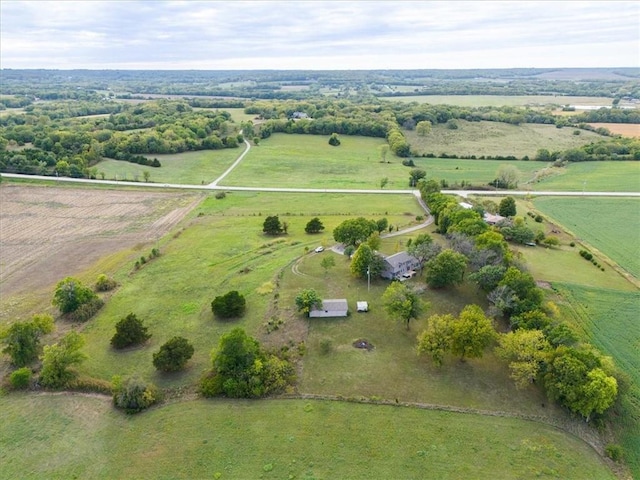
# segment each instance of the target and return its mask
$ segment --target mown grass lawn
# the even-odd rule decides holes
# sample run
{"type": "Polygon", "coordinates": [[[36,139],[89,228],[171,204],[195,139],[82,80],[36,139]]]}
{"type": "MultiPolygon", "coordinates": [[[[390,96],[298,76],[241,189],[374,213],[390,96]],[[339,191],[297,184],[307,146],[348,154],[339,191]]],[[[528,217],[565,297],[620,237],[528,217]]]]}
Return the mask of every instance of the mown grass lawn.
{"type": "Polygon", "coordinates": [[[425,136],[418,136],[415,130],[403,132],[413,149],[420,154],[432,153],[439,157],[442,153],[469,156],[507,156],[511,155],[520,158],[527,156],[532,160],[539,149],[544,148],[550,151],[564,150],[578,147],[604,137],[589,131],[580,131],[580,135],[573,135],[574,129],[566,128],[559,129],[552,125],[532,124],[512,125],[504,123],[487,121],[471,122],[464,120],[456,120],[458,129],[448,129],[445,124],[434,125],[430,133],[425,136]]]}
{"type": "Polygon", "coordinates": [[[149,171],[149,181],[156,183],[168,183],[197,185],[210,183],[223,173],[244,150],[245,146],[241,144],[238,148],[215,150],[206,150],[173,154],[146,155],[149,159],[158,158],[162,167],[154,167],[144,166],[128,162],[109,159],[105,159],[97,164],[98,178],[104,173],[107,180],[113,179],[144,182],[144,171],[149,171]]]}
{"type": "Polygon", "coordinates": [[[616,262],[625,270],[637,278],[640,278],[640,200],[635,198],[609,198],[577,197],[571,198],[543,197],[534,199],[534,204],[540,211],[559,222],[575,235],[616,262]]]}
{"type": "Polygon", "coordinates": [[[306,480],[328,478],[369,479],[373,478],[512,479],[541,477],[611,479],[616,478],[593,450],[584,443],[551,427],[523,420],[390,406],[307,400],[211,401],[200,400],[170,404],[130,417],[114,411],[107,400],[75,396],[15,395],[0,397],[4,420],[0,426],[0,452],[4,478],[136,478],[173,479],[177,478],[264,479],[300,478],[306,480]]]}
{"type": "MultiPolygon", "coordinates": [[[[272,299],[271,292],[261,293],[263,284],[274,281],[277,274],[293,260],[319,245],[333,245],[332,230],[349,216],[363,215],[374,219],[385,217],[393,224],[401,227],[416,223],[415,216],[423,213],[413,195],[399,195],[347,197],[343,195],[311,194],[229,193],[225,199],[219,200],[212,195],[203,201],[179,229],[159,243],[162,256],[147,263],[139,271],[134,271],[135,256],[115,275],[121,285],[97,316],[84,326],[89,358],[82,367],[83,373],[106,379],[115,374],[127,375],[137,373],[164,386],[193,384],[210,364],[209,354],[221,334],[240,325],[253,335],[261,333],[272,299]],[[152,354],[166,341],[176,335],[183,336],[194,343],[196,352],[186,371],[176,375],[159,375],[152,367],[152,354]],[[146,345],[121,352],[113,351],[109,345],[115,323],[131,312],[144,320],[153,336],[146,345]],[[241,319],[233,321],[215,321],[210,306],[212,299],[231,290],[237,290],[246,297],[248,305],[247,314],[241,319]],[[266,237],[262,232],[263,219],[269,215],[277,215],[289,224],[289,234],[281,237],[266,237]],[[305,224],[314,216],[319,216],[326,228],[323,234],[311,235],[304,233],[305,224]]],[[[145,255],[154,245],[150,245],[138,255],[145,255]]]]}
{"type": "MultiPolygon", "coordinates": [[[[279,301],[282,309],[282,317],[292,324],[283,326],[285,331],[301,321],[308,332],[303,372],[298,387],[302,392],[397,399],[401,401],[421,402],[546,415],[558,414],[553,407],[542,408],[541,404],[546,402],[543,394],[534,388],[519,392],[514,386],[504,365],[489,352],[481,359],[460,362],[457,358],[449,357],[441,368],[436,367],[428,359],[419,357],[415,351],[416,335],[426,327],[426,319],[433,314],[453,313],[457,315],[465,305],[474,303],[486,308],[486,299],[471,285],[440,291],[427,291],[421,278],[412,281],[412,285],[424,291],[420,298],[431,305],[418,320],[411,323],[409,331],[402,323],[389,318],[380,299],[390,282],[373,279],[369,287],[366,279],[356,279],[350,274],[347,259],[329,251],[318,254],[310,254],[300,261],[295,272],[287,268],[282,279],[279,301]],[[294,297],[301,288],[315,288],[323,298],[347,298],[352,315],[345,318],[316,318],[302,319],[294,311],[294,297]],[[334,256],[337,265],[326,272],[321,267],[322,257],[334,256]],[[353,341],[365,339],[376,347],[370,351],[354,348],[353,341]],[[369,302],[370,312],[356,313],[356,301],[369,302]],[[326,342],[330,345],[328,353],[321,345],[326,342]]],[[[393,245],[390,241],[388,253],[393,253],[393,245]]]]}
{"type": "Polygon", "coordinates": [[[553,169],[553,175],[543,178],[531,187],[536,190],[573,191],[587,192],[602,191],[625,192],[640,192],[640,162],[634,161],[608,161],[606,162],[587,162],[571,163],[567,167],[559,169],[553,169]]]}
{"type": "Polygon", "coordinates": [[[323,188],[380,189],[381,178],[388,178],[387,189],[408,189],[409,169],[401,165],[401,159],[389,152],[386,159],[391,163],[381,163],[380,147],[386,144],[385,139],[340,135],[341,145],[336,148],[328,144],[328,136],[287,134],[274,134],[267,139],[261,140],[221,184],[233,186],[323,188]]]}

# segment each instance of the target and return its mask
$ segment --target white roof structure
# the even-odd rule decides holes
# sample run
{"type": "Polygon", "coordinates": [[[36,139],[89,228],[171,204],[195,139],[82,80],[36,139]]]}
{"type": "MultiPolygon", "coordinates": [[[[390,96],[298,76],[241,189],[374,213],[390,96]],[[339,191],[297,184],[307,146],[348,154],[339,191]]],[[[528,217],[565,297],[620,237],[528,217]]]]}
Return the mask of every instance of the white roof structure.
{"type": "Polygon", "coordinates": [[[368,302],[364,301],[357,301],[357,311],[360,312],[364,312],[368,311],[368,302]]]}

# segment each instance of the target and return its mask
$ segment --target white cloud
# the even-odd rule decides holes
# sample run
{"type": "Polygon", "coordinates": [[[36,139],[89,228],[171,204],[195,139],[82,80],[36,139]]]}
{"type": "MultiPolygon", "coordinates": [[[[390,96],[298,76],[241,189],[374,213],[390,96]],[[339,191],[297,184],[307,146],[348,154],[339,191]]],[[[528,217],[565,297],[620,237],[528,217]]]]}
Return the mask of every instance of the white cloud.
{"type": "Polygon", "coordinates": [[[484,1],[480,2],[382,1],[255,1],[52,1],[40,2],[1,0],[0,5],[0,65],[4,68],[87,68],[308,69],[576,67],[640,66],[640,3],[630,1],[596,2],[559,1],[484,1]]]}

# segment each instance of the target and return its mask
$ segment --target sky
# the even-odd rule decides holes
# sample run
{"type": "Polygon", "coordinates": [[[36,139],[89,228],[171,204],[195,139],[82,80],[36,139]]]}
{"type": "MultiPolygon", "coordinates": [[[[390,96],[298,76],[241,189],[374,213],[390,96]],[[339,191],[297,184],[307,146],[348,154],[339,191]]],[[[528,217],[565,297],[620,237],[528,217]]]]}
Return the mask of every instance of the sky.
{"type": "Polygon", "coordinates": [[[259,69],[292,70],[523,68],[640,67],[640,1],[583,1],[357,1],[153,1],[148,0],[92,1],[34,1],[0,0],[0,68],[92,69],[247,70],[259,69]]]}

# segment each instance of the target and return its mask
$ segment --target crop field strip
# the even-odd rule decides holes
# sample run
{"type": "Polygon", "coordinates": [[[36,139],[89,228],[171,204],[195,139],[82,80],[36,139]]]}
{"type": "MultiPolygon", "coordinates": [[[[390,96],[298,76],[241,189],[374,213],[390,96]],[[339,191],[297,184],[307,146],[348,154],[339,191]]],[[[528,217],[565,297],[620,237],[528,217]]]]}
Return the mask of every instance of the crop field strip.
{"type": "Polygon", "coordinates": [[[558,221],[574,234],[606,255],[636,278],[640,278],[640,200],[633,198],[568,198],[547,197],[534,199],[534,204],[543,214],[549,216],[558,221]]]}

